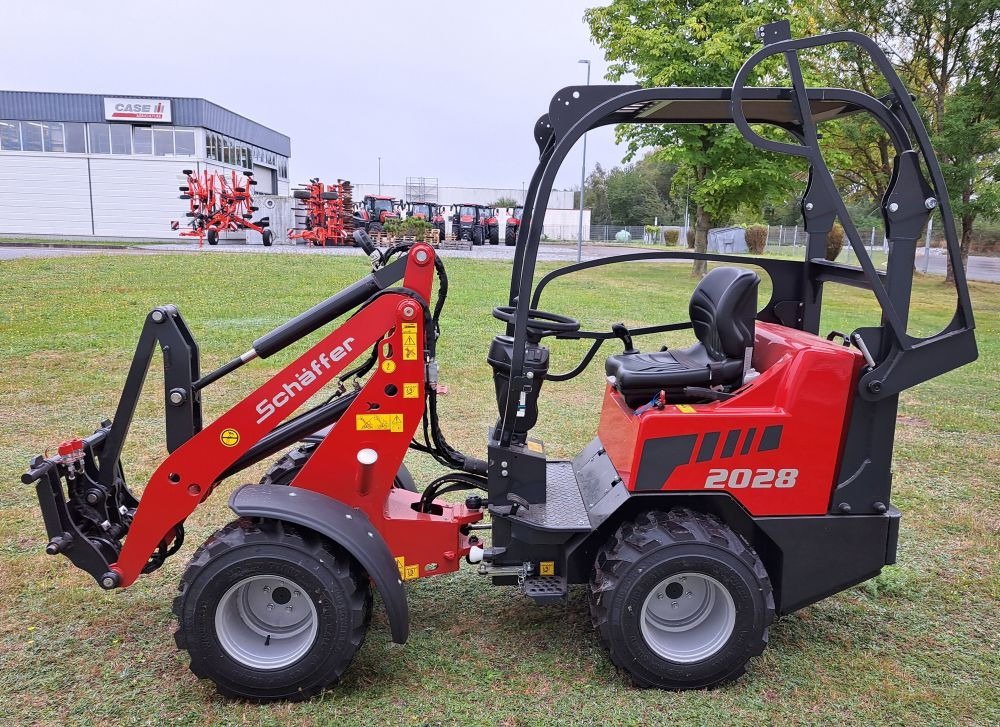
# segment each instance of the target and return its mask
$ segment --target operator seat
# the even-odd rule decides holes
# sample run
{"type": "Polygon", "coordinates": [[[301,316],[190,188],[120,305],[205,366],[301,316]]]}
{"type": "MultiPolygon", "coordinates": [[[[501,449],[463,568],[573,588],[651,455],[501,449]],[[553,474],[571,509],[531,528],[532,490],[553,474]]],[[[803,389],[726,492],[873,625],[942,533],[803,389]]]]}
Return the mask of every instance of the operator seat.
{"type": "Polygon", "coordinates": [[[759,276],[751,270],[732,267],[718,267],[704,277],[693,292],[689,306],[689,314],[698,342],[688,348],[650,353],[627,353],[610,356],[606,361],[606,372],[610,381],[632,409],[647,404],[663,389],[668,402],[696,401],[704,397],[686,394],[684,387],[723,387],[723,391],[738,388],[743,382],[745,359],[753,345],[759,276]]]}

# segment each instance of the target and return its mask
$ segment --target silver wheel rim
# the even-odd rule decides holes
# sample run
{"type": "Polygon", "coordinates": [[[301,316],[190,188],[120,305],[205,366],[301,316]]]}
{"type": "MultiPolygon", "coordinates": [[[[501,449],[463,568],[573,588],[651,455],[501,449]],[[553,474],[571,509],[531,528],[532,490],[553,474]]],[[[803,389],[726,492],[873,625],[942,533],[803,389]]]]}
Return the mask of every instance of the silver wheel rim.
{"type": "Polygon", "coordinates": [[[223,649],[232,658],[243,665],[262,670],[279,669],[290,665],[302,658],[312,646],[316,638],[318,628],[316,608],[305,590],[289,579],[268,575],[260,575],[243,579],[228,589],[217,605],[215,617],[216,634],[223,649]]]}
{"type": "Polygon", "coordinates": [[[659,583],[646,597],[640,615],[640,629],[645,642],[660,658],[679,663],[691,663],[708,658],[722,649],[734,630],[736,611],[733,599],[727,588],[714,578],[699,573],[685,572],[673,575],[659,583]]]}

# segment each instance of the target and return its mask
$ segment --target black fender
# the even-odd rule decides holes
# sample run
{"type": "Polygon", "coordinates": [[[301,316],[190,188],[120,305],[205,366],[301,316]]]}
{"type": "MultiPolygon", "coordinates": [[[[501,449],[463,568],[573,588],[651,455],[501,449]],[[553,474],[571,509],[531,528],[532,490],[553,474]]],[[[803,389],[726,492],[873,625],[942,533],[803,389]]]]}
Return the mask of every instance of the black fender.
{"type": "Polygon", "coordinates": [[[386,609],[393,641],[402,645],[408,640],[409,620],[407,599],[395,560],[384,540],[365,514],[321,493],[289,486],[245,485],[232,492],[228,505],[239,517],[260,517],[285,521],[313,530],[341,546],[357,560],[374,582],[386,609]]]}

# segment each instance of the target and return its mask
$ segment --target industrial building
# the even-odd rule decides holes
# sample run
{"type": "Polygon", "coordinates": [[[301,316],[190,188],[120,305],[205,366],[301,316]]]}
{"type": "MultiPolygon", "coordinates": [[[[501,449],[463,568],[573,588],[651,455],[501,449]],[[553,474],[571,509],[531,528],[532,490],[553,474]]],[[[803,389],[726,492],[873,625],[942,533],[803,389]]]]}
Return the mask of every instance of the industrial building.
{"type": "Polygon", "coordinates": [[[289,137],[203,99],[191,98],[0,91],[0,234],[31,236],[92,236],[102,238],[175,238],[178,233],[170,231],[170,220],[184,220],[187,204],[179,199],[178,185],[184,184],[182,170],[253,171],[258,195],[288,196],[289,137]]]}

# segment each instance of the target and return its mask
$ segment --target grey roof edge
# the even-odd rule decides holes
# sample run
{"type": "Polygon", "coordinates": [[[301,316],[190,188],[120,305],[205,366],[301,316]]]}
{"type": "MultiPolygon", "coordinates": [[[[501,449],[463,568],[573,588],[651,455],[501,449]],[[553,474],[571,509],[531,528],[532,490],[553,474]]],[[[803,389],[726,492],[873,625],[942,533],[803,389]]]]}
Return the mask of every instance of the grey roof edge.
{"type": "Polygon", "coordinates": [[[103,98],[111,97],[171,100],[174,125],[200,126],[264,148],[287,157],[291,156],[290,137],[204,98],[168,96],[151,96],[147,94],[101,94],[0,90],[0,118],[15,120],[104,122],[103,98]]]}

